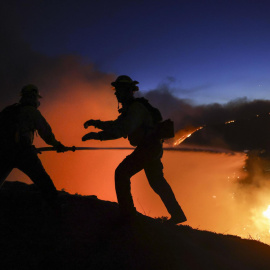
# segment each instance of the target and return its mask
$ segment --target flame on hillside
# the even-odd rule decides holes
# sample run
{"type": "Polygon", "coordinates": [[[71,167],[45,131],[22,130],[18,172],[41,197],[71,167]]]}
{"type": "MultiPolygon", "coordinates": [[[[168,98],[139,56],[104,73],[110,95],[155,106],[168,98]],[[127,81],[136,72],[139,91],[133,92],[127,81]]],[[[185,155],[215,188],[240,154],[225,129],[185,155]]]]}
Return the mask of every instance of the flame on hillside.
{"type": "Polygon", "coordinates": [[[236,121],[234,120],[230,120],[224,123],[227,124],[234,123],[236,121]]]}
{"type": "Polygon", "coordinates": [[[174,139],[173,146],[177,146],[181,144],[185,139],[189,137],[195,132],[203,128],[204,127],[194,127],[188,126],[190,127],[187,127],[178,131],[179,132],[176,132],[174,139]]]}

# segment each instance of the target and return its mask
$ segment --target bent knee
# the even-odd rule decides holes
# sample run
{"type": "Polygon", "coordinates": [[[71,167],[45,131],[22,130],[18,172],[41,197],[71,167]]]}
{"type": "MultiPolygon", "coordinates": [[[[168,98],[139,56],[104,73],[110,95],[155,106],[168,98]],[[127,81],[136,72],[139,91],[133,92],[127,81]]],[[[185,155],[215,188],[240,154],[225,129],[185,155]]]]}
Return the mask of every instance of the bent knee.
{"type": "Polygon", "coordinates": [[[129,172],[127,168],[121,164],[116,168],[115,173],[115,179],[129,178],[130,177],[129,172]]]}

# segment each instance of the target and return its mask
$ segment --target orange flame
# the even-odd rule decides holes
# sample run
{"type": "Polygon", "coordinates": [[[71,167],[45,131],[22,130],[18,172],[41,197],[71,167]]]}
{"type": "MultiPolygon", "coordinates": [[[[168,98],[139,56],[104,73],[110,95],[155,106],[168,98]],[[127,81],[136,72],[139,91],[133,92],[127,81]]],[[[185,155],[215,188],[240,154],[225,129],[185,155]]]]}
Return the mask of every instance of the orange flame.
{"type": "Polygon", "coordinates": [[[234,123],[235,121],[236,120],[231,120],[224,123],[227,124],[234,123]]]}
{"type": "Polygon", "coordinates": [[[181,144],[185,139],[189,137],[195,132],[203,128],[204,127],[194,127],[190,126],[188,127],[187,127],[176,132],[173,144],[173,146],[177,146],[181,144]]]}

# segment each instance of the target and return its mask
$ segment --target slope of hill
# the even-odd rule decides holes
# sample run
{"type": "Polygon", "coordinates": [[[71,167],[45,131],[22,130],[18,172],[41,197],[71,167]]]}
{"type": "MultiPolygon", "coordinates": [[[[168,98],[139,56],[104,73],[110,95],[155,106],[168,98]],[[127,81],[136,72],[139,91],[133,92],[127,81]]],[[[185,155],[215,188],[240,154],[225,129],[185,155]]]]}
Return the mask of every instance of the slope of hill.
{"type": "Polygon", "coordinates": [[[55,219],[37,191],[33,185],[28,185],[18,182],[6,182],[0,191],[0,238],[1,256],[0,261],[1,269],[151,269],[201,269],[270,269],[270,246],[254,240],[246,240],[236,236],[217,234],[212,232],[196,230],[188,226],[170,226],[162,224],[161,220],[153,219],[142,215],[138,216],[137,220],[130,224],[121,222],[117,203],[99,200],[96,196],[89,196],[71,195],[65,192],[59,192],[63,212],[61,221],[55,219]]]}

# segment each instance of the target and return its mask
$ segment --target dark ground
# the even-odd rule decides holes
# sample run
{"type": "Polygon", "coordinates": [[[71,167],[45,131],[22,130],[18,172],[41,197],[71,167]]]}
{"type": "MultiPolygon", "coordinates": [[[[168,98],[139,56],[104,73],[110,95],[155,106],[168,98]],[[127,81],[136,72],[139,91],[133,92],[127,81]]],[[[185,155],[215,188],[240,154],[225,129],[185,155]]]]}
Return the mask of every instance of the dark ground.
{"type": "Polygon", "coordinates": [[[18,182],[5,182],[0,192],[0,203],[1,207],[0,216],[0,251],[0,269],[121,269],[203,269],[246,269],[266,270],[270,269],[270,246],[254,240],[248,240],[235,236],[218,234],[206,231],[200,231],[187,226],[169,226],[161,223],[161,221],[140,215],[136,221],[130,224],[120,222],[117,203],[99,200],[94,196],[71,195],[65,192],[59,192],[63,214],[61,222],[54,217],[33,185],[28,185],[18,182]]]}

